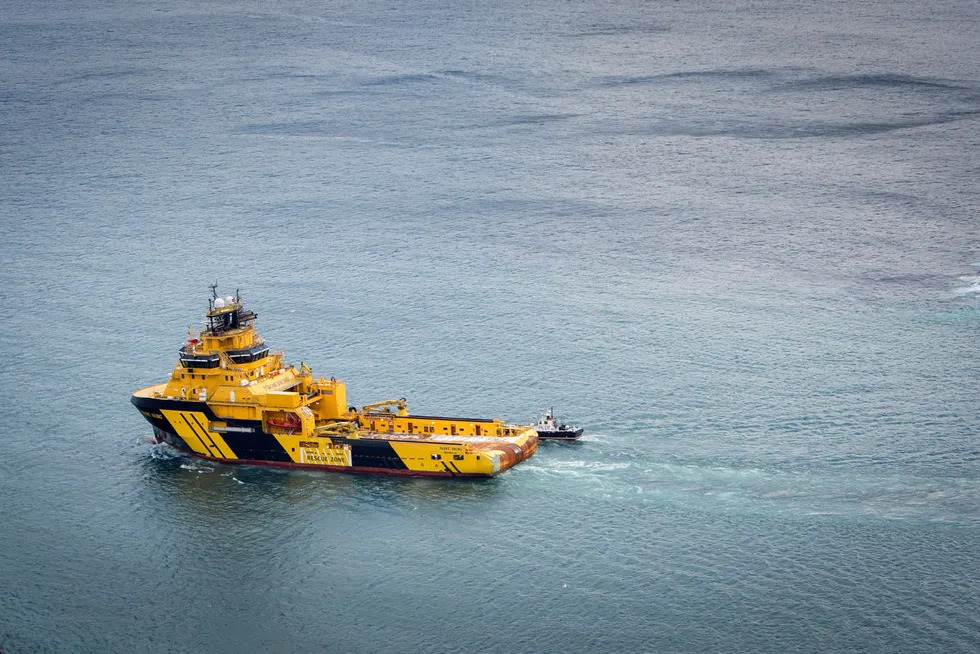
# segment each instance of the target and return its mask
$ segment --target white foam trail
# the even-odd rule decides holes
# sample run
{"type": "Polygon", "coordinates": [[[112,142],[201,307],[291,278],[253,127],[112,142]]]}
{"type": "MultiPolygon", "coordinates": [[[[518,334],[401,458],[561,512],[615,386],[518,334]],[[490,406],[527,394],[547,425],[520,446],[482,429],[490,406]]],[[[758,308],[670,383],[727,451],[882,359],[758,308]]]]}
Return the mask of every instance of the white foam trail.
{"type": "MultiPolygon", "coordinates": [[[[977,273],[960,275],[957,280],[970,283],[971,285],[954,289],[954,292],[958,295],[966,295],[976,293],[980,293],[980,270],[977,273]]],[[[980,262],[969,265],[975,268],[980,268],[980,262]]]]}
{"type": "Polygon", "coordinates": [[[608,471],[629,468],[632,464],[628,462],[616,463],[604,463],[580,460],[574,460],[572,461],[558,461],[548,462],[543,466],[555,471],[572,469],[592,471],[608,471]]]}
{"type": "Polygon", "coordinates": [[[159,460],[170,460],[185,457],[182,453],[164,443],[159,443],[147,442],[143,444],[147,446],[151,458],[159,460]]]}
{"type": "Polygon", "coordinates": [[[213,468],[205,466],[200,466],[194,463],[182,463],[180,467],[182,469],[191,471],[196,472],[200,474],[213,472],[213,468]]]}

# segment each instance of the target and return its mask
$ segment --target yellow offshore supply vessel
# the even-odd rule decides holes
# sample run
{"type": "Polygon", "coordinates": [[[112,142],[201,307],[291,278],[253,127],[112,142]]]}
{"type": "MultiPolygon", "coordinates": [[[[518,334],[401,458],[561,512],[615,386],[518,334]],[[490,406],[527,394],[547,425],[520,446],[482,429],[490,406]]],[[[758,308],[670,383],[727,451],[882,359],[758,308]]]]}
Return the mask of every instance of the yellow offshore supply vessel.
{"type": "Polygon", "coordinates": [[[256,314],[244,308],[240,296],[220,298],[213,285],[205,329],[196,336],[192,329],[168,381],[135,391],[131,401],[152,425],[156,439],[192,455],[219,462],[313,468],[347,472],[448,477],[491,477],[529,458],[537,449],[537,434],[532,426],[508,425],[499,420],[410,415],[404,399],[380,401],[357,408],[347,406],[346,385],[338,379],[314,378],[308,366],[283,363],[283,351],[271,351],[254,329],[256,314]]]}

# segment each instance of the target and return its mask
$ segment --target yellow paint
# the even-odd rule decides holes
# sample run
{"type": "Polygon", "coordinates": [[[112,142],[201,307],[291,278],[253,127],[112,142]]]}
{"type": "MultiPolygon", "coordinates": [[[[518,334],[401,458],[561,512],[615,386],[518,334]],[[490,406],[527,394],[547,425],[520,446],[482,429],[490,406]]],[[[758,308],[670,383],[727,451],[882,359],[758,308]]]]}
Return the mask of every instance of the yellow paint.
{"type": "Polygon", "coordinates": [[[219,433],[210,431],[210,424],[204,413],[196,412],[161,409],[161,412],[181,438],[191,447],[194,452],[215,458],[232,459],[238,459],[219,433]]]}
{"type": "Polygon", "coordinates": [[[292,392],[280,392],[274,391],[265,393],[266,406],[280,408],[295,408],[300,406],[300,398],[298,393],[292,392]]]}
{"type": "Polygon", "coordinates": [[[398,441],[392,440],[390,444],[401,460],[405,463],[409,470],[432,472],[448,472],[454,474],[483,475],[489,476],[493,474],[493,449],[476,449],[464,444],[452,444],[433,442],[398,441]]]}
{"type": "Polygon", "coordinates": [[[316,465],[324,465],[346,467],[352,467],[352,457],[350,445],[344,444],[321,443],[317,442],[317,447],[298,447],[299,461],[301,463],[316,465]]]}
{"type": "Polygon", "coordinates": [[[298,435],[286,435],[276,434],[276,439],[283,448],[289,455],[292,461],[297,464],[348,467],[352,467],[352,459],[351,446],[344,443],[335,442],[328,438],[319,437],[309,438],[298,435]]]}

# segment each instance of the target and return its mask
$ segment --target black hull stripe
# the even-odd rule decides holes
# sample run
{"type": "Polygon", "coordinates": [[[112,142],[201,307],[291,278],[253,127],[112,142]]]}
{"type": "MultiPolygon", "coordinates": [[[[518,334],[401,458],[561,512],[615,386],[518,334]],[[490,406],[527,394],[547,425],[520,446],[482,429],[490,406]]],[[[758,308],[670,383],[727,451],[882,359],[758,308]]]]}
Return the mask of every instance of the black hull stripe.
{"type": "MultiPolygon", "coordinates": [[[[193,401],[183,399],[169,400],[158,398],[147,398],[133,395],[130,402],[142,412],[153,413],[163,409],[189,413],[203,413],[209,421],[224,421],[230,426],[254,429],[252,432],[227,432],[223,436],[228,451],[234,456],[240,459],[289,463],[292,459],[275,436],[261,431],[262,421],[228,419],[217,416],[205,402],[193,401]]],[[[188,419],[188,425],[191,430],[201,441],[204,448],[215,458],[225,458],[225,454],[210,437],[209,433],[199,421],[196,426],[188,419]],[[211,446],[217,453],[211,452],[211,446]],[[201,436],[202,431],[206,437],[201,436]]],[[[174,429],[167,421],[146,416],[148,421],[156,428],[172,436],[174,429]]]]}
{"type": "Polygon", "coordinates": [[[219,454],[223,458],[227,458],[226,454],[220,447],[213,438],[210,432],[201,424],[196,415],[190,414],[191,418],[196,425],[198,429],[194,429],[192,424],[192,430],[201,438],[200,434],[202,433],[207,438],[211,445],[219,454]],[[200,433],[197,432],[199,428],[200,433]]]}
{"type": "MultiPolygon", "coordinates": [[[[208,455],[214,455],[207,441],[198,433],[190,419],[189,419],[183,414],[179,414],[173,419],[177,421],[183,421],[187,427],[200,444],[206,451],[208,455]]],[[[221,454],[219,450],[219,455],[221,454]]]]}

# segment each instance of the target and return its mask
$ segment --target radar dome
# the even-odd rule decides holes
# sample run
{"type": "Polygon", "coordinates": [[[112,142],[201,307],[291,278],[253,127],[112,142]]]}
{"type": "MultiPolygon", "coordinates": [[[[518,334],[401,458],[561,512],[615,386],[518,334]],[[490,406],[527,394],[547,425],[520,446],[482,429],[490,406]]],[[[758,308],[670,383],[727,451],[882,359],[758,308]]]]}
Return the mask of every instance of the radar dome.
{"type": "Polygon", "coordinates": [[[225,301],[226,305],[230,305],[234,303],[234,298],[231,296],[227,296],[225,299],[225,301]]]}
{"type": "Polygon", "coordinates": [[[225,301],[221,298],[216,298],[213,303],[215,308],[217,309],[221,309],[225,307],[225,301]]]}

